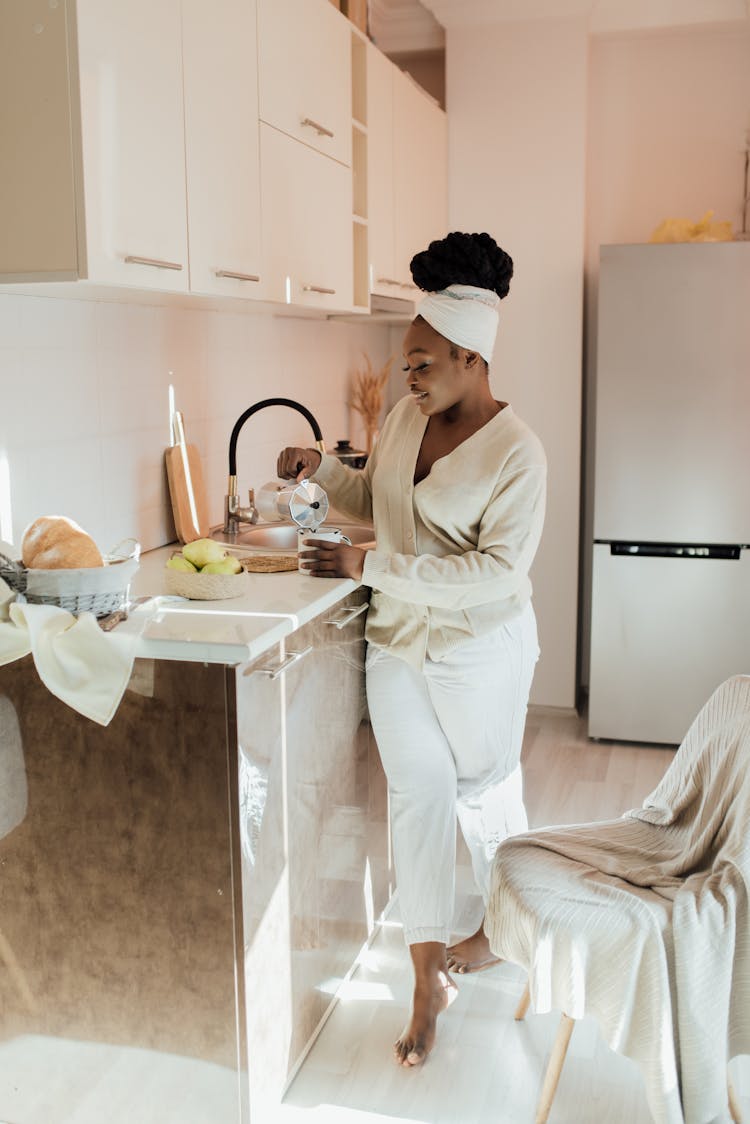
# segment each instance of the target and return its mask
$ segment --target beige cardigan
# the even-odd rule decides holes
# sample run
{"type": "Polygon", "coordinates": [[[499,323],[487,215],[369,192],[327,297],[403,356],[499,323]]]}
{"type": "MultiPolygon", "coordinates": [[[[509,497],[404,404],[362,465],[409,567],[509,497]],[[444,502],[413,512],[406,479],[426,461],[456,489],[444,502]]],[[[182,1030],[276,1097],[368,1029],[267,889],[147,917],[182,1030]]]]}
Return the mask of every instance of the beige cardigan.
{"type": "Polygon", "coordinates": [[[439,661],[460,643],[490,631],[520,613],[532,595],[528,572],[540,539],[545,508],[546,460],[540,441],[508,405],[448,455],[436,459],[428,476],[414,486],[413,475],[427,420],[411,397],[404,397],[391,411],[364,471],[348,468],[332,456],[324,456],[314,479],[326,490],[334,507],[344,515],[373,520],[378,548],[366,554],[362,581],[373,590],[366,631],[367,640],[422,668],[425,656],[439,661]]]}

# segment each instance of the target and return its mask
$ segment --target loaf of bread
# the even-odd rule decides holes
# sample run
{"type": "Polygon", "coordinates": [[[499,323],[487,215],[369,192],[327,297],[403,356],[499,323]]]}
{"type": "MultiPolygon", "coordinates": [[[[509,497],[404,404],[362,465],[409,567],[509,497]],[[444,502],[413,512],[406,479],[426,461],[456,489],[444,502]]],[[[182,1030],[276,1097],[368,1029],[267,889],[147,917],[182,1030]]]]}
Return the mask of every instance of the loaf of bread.
{"type": "Polygon", "coordinates": [[[73,521],[63,516],[45,516],[37,519],[25,531],[22,542],[22,562],[28,569],[69,569],[99,567],[103,566],[103,558],[92,538],[73,521]]]}

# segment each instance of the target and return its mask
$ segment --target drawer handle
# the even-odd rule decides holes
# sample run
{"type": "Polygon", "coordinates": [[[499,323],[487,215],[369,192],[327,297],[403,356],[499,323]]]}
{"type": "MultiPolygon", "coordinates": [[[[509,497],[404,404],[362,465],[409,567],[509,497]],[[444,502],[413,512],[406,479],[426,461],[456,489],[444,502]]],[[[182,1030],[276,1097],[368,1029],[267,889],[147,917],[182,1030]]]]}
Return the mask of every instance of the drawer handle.
{"type": "Polygon", "coordinates": [[[310,127],[316,130],[317,134],[325,137],[334,138],[334,132],[309,117],[306,117],[300,120],[303,127],[310,127]]]}
{"type": "Polygon", "coordinates": [[[285,658],[279,664],[272,666],[253,668],[246,672],[245,675],[260,674],[266,675],[272,680],[276,680],[279,676],[293,665],[300,661],[312,651],[312,645],[298,652],[289,652],[285,658]]]}
{"type": "Polygon", "coordinates": [[[219,269],[215,271],[215,277],[234,279],[255,282],[260,282],[260,275],[253,275],[237,271],[219,269]]]}
{"type": "Polygon", "coordinates": [[[399,285],[403,283],[391,278],[384,277],[377,278],[377,283],[382,284],[395,285],[399,285]]]}
{"type": "Polygon", "coordinates": [[[183,270],[183,265],[180,263],[171,262],[159,259],[131,255],[127,255],[123,260],[127,263],[140,264],[154,267],[179,271],[183,270]]]}
{"type": "Polygon", "coordinates": [[[344,610],[341,616],[330,620],[327,623],[334,626],[340,630],[346,627],[359,616],[367,611],[369,604],[366,602],[360,605],[352,607],[344,610]]]}
{"type": "Polygon", "coordinates": [[[335,289],[311,284],[307,284],[302,286],[303,291],[329,295],[335,295],[336,291],[335,289]]]}

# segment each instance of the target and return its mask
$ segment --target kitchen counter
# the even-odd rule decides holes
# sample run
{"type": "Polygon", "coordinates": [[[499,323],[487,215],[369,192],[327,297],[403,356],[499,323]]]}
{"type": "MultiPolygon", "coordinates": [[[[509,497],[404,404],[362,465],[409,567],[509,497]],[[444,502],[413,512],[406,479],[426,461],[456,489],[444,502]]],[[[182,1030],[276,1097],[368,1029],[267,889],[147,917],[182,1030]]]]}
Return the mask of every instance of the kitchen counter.
{"type": "Polygon", "coordinates": [[[240,598],[216,602],[167,601],[164,565],[174,546],[145,553],[131,590],[132,597],[154,596],[116,627],[139,635],[133,674],[111,723],[102,728],[56,698],[41,681],[30,655],[0,667],[0,858],[5,906],[0,946],[0,1071],[14,1078],[0,1083],[0,1120],[43,1119],[51,1124],[123,1124],[158,1117],[161,1124],[242,1124],[275,1119],[280,1100],[348,975],[388,907],[393,888],[386,783],[368,720],[364,682],[366,588],[351,580],[314,579],[296,572],[248,575],[247,592],[240,598]]]}
{"type": "MultiPolygon", "coordinates": [[[[360,587],[354,580],[314,578],[295,571],[288,572],[248,574],[247,593],[240,597],[217,601],[174,601],[167,598],[165,563],[178,545],[171,544],[148,552],[141,557],[140,567],[131,586],[131,598],[153,596],[154,600],[135,608],[128,619],[116,627],[121,633],[142,631],[135,655],[142,658],[236,665],[256,659],[278,642],[338,603],[360,587]]],[[[231,552],[241,555],[254,553],[249,549],[233,548],[231,552]]]]}

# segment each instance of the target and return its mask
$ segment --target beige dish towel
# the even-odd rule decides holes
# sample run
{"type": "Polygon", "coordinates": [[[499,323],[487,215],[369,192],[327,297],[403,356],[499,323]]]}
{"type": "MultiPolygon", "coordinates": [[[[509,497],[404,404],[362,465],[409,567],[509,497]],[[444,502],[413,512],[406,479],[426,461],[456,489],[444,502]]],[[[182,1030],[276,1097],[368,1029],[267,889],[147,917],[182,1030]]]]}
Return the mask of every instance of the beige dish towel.
{"type": "Polygon", "coordinates": [[[103,726],[108,725],[115,713],[130,678],[140,632],[106,633],[101,630],[93,614],[86,612],[77,617],[67,611],[54,606],[22,603],[14,600],[15,594],[0,578],[0,666],[31,654],[40,678],[51,693],[75,710],[103,726]]]}

